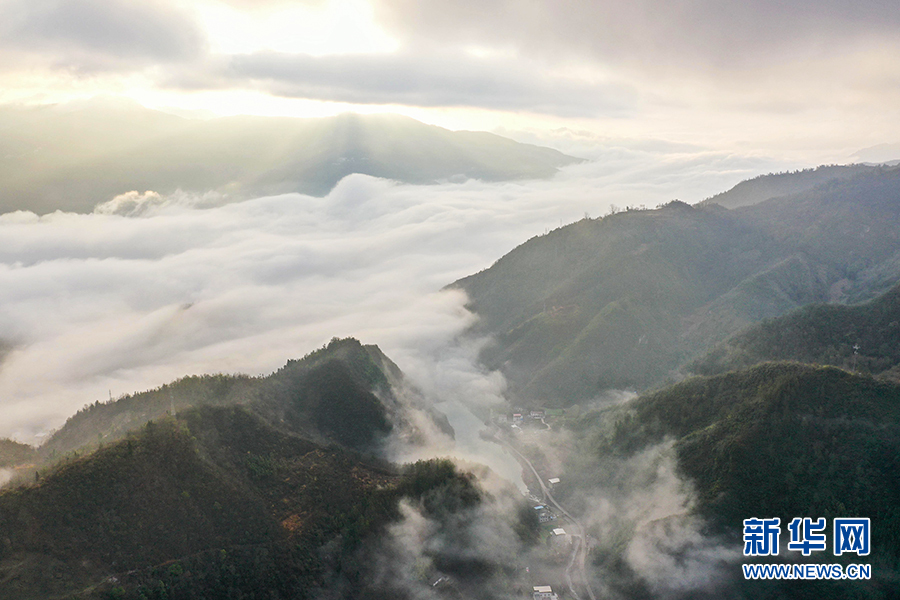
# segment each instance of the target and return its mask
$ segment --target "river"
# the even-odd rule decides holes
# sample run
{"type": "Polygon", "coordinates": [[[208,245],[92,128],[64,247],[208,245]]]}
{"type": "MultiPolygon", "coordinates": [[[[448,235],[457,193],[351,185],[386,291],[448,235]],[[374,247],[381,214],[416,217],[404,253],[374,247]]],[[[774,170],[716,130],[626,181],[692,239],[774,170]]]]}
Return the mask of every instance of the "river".
{"type": "Polygon", "coordinates": [[[522,477],[522,468],[518,461],[504,448],[499,444],[482,439],[478,434],[487,427],[462,403],[454,401],[447,401],[436,404],[436,408],[446,415],[455,433],[455,449],[452,455],[461,459],[486,465],[499,475],[512,483],[523,493],[527,493],[527,488],[522,477]]]}

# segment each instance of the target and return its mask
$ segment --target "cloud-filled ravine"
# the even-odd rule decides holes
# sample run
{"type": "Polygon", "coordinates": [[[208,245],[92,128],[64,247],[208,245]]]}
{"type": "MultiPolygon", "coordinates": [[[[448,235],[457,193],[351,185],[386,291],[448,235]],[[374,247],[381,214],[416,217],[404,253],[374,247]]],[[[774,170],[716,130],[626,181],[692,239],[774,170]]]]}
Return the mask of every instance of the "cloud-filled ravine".
{"type": "Polygon", "coordinates": [[[696,202],[752,174],[771,169],[772,161],[674,148],[635,148],[622,144],[590,148],[591,162],[568,167],[553,180],[509,183],[469,182],[426,186],[403,185],[358,174],[345,178],[328,196],[317,198],[291,194],[210,207],[207,198],[187,195],[126,194],[116,200],[99,198],[94,214],[53,213],[42,217],[23,211],[0,215],[0,338],[3,350],[0,366],[0,402],[4,415],[0,435],[34,443],[85,404],[155,387],[189,374],[239,372],[263,375],[341,335],[378,345],[426,391],[456,386],[459,395],[500,393],[503,381],[479,372],[470,362],[475,353],[446,350],[473,321],[460,292],[439,292],[449,282],[484,268],[524,240],[588,215],[598,217],[614,206],[653,206],[677,197],[696,202]],[[470,374],[445,381],[463,370],[470,374]]]}

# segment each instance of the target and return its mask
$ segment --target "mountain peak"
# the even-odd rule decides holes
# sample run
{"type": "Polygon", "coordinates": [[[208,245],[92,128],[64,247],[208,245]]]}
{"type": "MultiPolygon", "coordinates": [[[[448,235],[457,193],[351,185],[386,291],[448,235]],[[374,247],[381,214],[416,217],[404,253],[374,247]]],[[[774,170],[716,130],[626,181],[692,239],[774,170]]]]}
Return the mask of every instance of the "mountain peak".
{"type": "Polygon", "coordinates": [[[5,149],[9,159],[0,172],[0,187],[6,192],[0,202],[0,212],[27,210],[41,214],[56,211],[90,212],[97,204],[133,190],[150,190],[163,195],[181,191],[198,193],[216,191],[233,200],[292,192],[324,197],[344,176],[357,173],[413,184],[429,184],[461,178],[501,181],[552,177],[562,166],[581,161],[552,149],[525,144],[485,132],[451,131],[400,115],[347,113],[318,119],[278,117],[227,117],[202,120],[181,118],[125,101],[100,99],[43,110],[0,109],[0,124],[5,129],[0,151],[5,149]]]}

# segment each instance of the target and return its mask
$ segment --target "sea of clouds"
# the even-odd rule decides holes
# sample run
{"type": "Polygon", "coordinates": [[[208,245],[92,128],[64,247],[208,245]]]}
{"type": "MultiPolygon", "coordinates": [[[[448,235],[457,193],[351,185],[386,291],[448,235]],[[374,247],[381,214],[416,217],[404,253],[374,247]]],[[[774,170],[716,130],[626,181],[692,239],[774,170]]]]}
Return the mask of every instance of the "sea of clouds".
{"type": "Polygon", "coordinates": [[[602,216],[613,206],[653,206],[677,198],[694,203],[745,178],[774,168],[772,161],[661,144],[601,144],[572,132],[561,132],[562,144],[592,160],[566,168],[552,180],[498,183],[475,181],[426,186],[405,185],[361,175],[347,176],[329,195],[319,198],[293,194],[229,203],[208,194],[160,195],[151,191],[127,192],[113,199],[100,199],[93,214],[54,213],[40,217],[24,210],[0,216],[0,434],[34,444],[85,404],[158,386],[186,375],[216,372],[265,374],[337,337],[351,336],[379,346],[427,392],[464,398],[498,398],[504,383],[473,365],[474,351],[460,351],[457,338],[477,318],[464,308],[466,299],[460,292],[440,292],[449,282],[483,269],[526,239],[582,218],[602,216]]]}

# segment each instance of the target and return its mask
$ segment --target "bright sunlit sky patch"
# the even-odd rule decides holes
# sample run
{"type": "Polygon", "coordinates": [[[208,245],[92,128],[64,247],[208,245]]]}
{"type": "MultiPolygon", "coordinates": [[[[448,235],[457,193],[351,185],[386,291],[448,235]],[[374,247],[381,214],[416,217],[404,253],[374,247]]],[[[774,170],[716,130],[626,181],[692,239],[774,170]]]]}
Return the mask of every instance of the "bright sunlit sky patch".
{"type": "Polygon", "coordinates": [[[210,1],[181,3],[189,10],[193,9],[197,15],[199,24],[207,33],[210,51],[214,53],[235,54],[268,51],[291,53],[301,53],[317,56],[332,54],[378,53],[396,51],[400,44],[375,23],[372,6],[364,0],[329,0],[324,2],[278,3],[263,3],[256,8],[249,2],[243,5],[210,1]]]}
{"type": "Polygon", "coordinates": [[[52,103],[102,94],[125,95],[150,107],[197,115],[253,114],[316,117],[348,111],[395,112],[454,129],[553,130],[564,126],[616,138],[661,138],[739,152],[761,152],[793,162],[845,162],[861,148],[900,140],[900,11],[887,10],[882,0],[787,0],[704,0],[675,6],[662,0],[576,0],[565,4],[524,0],[300,0],[0,0],[0,103],[52,103]]]}

